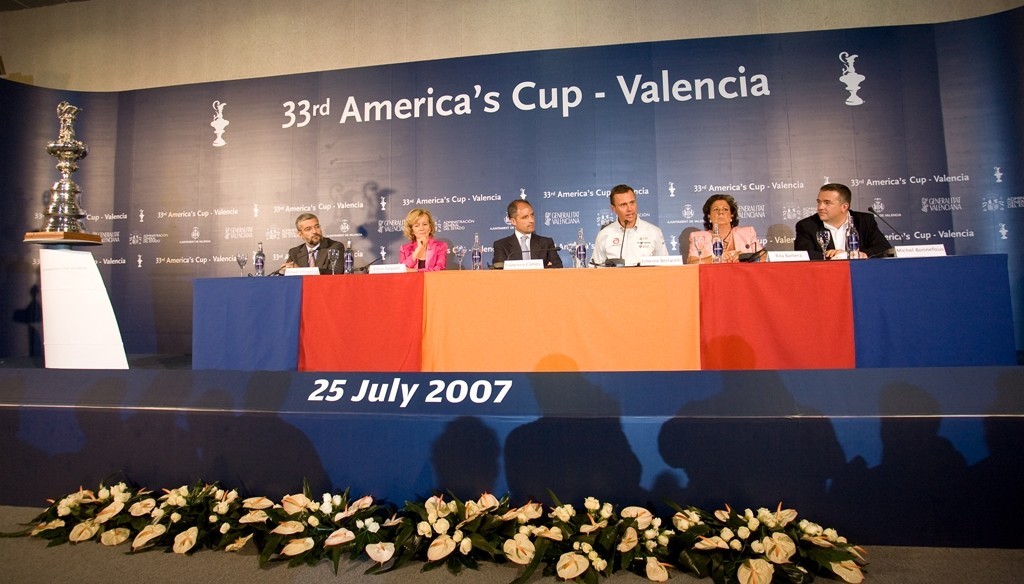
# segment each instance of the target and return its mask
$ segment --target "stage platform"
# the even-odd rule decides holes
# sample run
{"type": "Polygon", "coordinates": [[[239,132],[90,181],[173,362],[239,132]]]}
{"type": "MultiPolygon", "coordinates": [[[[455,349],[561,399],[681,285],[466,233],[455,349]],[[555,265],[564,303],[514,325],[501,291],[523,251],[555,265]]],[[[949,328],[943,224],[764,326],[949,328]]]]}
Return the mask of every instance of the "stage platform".
{"type": "Polygon", "coordinates": [[[736,508],[785,505],[864,544],[987,547],[1022,547],[1024,511],[1014,503],[1024,484],[1018,458],[1024,435],[1024,367],[983,367],[714,372],[552,373],[463,374],[192,371],[186,357],[132,357],[129,371],[47,370],[29,361],[0,363],[0,504],[34,506],[78,488],[127,478],[148,488],[168,488],[201,479],[239,488],[244,494],[278,496],[299,490],[305,478],[317,492],[345,489],[396,502],[426,496],[436,488],[475,498],[480,492],[510,493],[514,501],[547,500],[548,488],[568,503],[594,496],[621,504],[649,504],[665,512],[664,500],[714,509],[727,503],[736,508]]]}

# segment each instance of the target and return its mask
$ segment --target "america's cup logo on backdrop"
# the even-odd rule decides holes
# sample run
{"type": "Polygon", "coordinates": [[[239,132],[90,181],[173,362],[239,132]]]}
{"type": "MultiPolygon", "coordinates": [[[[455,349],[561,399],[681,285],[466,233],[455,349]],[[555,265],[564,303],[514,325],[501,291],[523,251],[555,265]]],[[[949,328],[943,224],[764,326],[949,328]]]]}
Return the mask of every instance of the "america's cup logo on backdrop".
{"type": "Polygon", "coordinates": [[[844,51],[839,54],[839,59],[844,64],[843,73],[838,80],[845,85],[849,95],[845,102],[848,106],[857,106],[863,104],[864,100],[856,94],[860,89],[860,84],[865,80],[865,76],[857,72],[855,68],[855,60],[859,57],[856,54],[852,55],[844,51]]]}
{"type": "Polygon", "coordinates": [[[218,100],[213,102],[212,106],[215,112],[214,118],[210,125],[213,129],[216,137],[212,144],[216,147],[221,147],[226,145],[223,135],[226,127],[230,122],[223,117],[223,110],[227,104],[218,100]]]}
{"type": "Polygon", "coordinates": [[[668,188],[669,196],[671,197],[675,197],[676,188],[675,187],[674,182],[669,182],[668,184],[668,188]]]}
{"type": "Polygon", "coordinates": [[[993,167],[994,171],[993,175],[996,179],[996,183],[1001,183],[1002,181],[1003,174],[1001,171],[1001,167],[995,166],[997,167],[993,167]]]}
{"type": "Polygon", "coordinates": [[[1008,231],[1005,223],[1000,223],[998,232],[1000,233],[1002,241],[1007,239],[1008,231]]]}

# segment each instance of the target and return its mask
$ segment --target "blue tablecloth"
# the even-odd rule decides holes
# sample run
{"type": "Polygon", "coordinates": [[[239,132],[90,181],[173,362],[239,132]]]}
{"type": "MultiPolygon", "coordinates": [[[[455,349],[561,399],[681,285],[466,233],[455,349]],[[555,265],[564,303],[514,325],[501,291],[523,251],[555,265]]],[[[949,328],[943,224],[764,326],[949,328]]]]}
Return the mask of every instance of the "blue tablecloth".
{"type": "Polygon", "coordinates": [[[224,278],[195,280],[194,285],[193,335],[193,369],[294,371],[298,368],[299,328],[302,299],[302,278],[279,277],[275,278],[224,278]]]}
{"type": "Polygon", "coordinates": [[[1007,261],[1007,255],[977,255],[971,256],[859,261],[850,262],[853,300],[857,367],[918,367],[1016,365],[1016,358],[1007,261]]]}

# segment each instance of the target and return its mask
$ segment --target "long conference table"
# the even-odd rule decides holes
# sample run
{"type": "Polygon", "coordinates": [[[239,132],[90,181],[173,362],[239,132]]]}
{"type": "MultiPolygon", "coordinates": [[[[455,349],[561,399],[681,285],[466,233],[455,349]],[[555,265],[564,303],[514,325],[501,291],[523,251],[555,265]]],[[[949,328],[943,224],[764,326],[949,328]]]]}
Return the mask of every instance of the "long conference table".
{"type": "Polygon", "coordinates": [[[979,255],[934,258],[526,271],[457,271],[423,273],[298,277],[198,279],[194,282],[193,368],[223,370],[489,372],[754,370],[1015,365],[1016,355],[1006,255],[979,255]]]}

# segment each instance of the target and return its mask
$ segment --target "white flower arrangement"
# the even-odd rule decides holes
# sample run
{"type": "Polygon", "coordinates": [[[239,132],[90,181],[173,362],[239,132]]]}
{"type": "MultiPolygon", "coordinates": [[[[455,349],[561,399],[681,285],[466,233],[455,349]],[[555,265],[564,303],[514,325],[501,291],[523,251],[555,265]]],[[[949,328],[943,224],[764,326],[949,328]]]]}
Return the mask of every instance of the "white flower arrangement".
{"type": "Polygon", "coordinates": [[[865,552],[831,529],[797,517],[797,511],[783,508],[736,511],[728,507],[710,513],[694,507],[683,508],[669,503],[676,513],[666,521],[641,506],[626,506],[616,514],[614,505],[587,496],[579,510],[551,495],[555,505],[546,510],[536,501],[512,508],[507,499],[485,493],[473,502],[435,495],[420,503],[408,502],[401,508],[376,504],[370,496],[352,500],[347,492],[314,498],[308,490],[286,496],[278,503],[266,497],[239,498],[238,492],[203,483],[163,491],[162,496],[121,483],[92,491],[81,489],[51,504],[25,531],[10,535],[27,535],[50,540],[50,545],[96,541],[108,546],[130,544],[131,552],[161,547],[182,555],[204,548],[236,552],[251,544],[259,550],[259,563],[286,562],[291,566],[331,561],[336,573],[342,555],[357,559],[364,555],[373,562],[367,573],[392,571],[412,562],[422,562],[424,571],[445,565],[451,572],[477,568],[481,561],[508,562],[521,567],[513,584],[526,583],[541,565],[546,576],[590,584],[617,571],[628,570],[655,582],[667,581],[672,569],[719,583],[811,582],[816,574],[855,583],[864,581],[865,552]]]}

